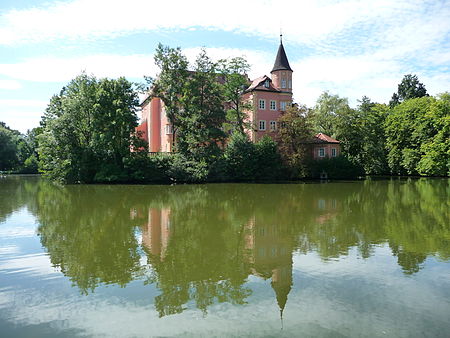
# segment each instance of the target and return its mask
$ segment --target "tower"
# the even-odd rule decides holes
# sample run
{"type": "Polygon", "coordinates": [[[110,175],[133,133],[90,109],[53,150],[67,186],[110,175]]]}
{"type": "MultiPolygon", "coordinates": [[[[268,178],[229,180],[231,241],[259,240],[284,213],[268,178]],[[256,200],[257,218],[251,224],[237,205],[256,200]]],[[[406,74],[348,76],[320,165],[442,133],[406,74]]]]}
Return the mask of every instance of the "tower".
{"type": "Polygon", "coordinates": [[[280,35],[280,43],[275,61],[273,68],[271,72],[273,85],[282,92],[292,93],[292,75],[293,71],[290,66],[287,57],[283,44],[282,39],[282,35],[280,35]]]}

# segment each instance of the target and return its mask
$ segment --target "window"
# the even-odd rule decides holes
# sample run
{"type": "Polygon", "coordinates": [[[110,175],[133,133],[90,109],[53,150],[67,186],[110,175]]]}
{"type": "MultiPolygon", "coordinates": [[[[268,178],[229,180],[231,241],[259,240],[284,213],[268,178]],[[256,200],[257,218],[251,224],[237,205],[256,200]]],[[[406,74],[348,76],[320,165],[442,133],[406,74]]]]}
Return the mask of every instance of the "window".
{"type": "Polygon", "coordinates": [[[168,124],[166,124],[165,127],[165,134],[172,134],[172,125],[168,124]]]}
{"type": "Polygon", "coordinates": [[[286,109],[286,102],[284,101],[280,101],[280,109],[281,111],[285,111],[286,109]]]}
{"type": "Polygon", "coordinates": [[[264,85],[265,88],[269,88],[270,84],[269,80],[265,80],[264,85]]]}
{"type": "Polygon", "coordinates": [[[276,102],[275,100],[271,100],[270,103],[270,110],[276,110],[276,102]]]}
{"type": "Polygon", "coordinates": [[[325,149],[323,148],[319,148],[318,152],[318,156],[321,157],[325,157],[325,149]]]}
{"type": "Polygon", "coordinates": [[[336,157],[337,156],[337,152],[336,148],[332,148],[331,151],[331,155],[332,157],[336,157]]]}
{"type": "Polygon", "coordinates": [[[265,101],[264,99],[260,99],[259,102],[259,109],[264,110],[265,110],[265,101]]]}
{"type": "Polygon", "coordinates": [[[290,88],[291,90],[292,86],[292,80],[289,80],[288,83],[288,88],[290,88]]]}
{"type": "Polygon", "coordinates": [[[266,121],[264,120],[260,120],[259,123],[259,130],[266,130],[266,121]]]}
{"type": "Polygon", "coordinates": [[[286,88],[286,79],[282,79],[281,82],[281,88],[286,88]]]}
{"type": "Polygon", "coordinates": [[[270,129],[271,131],[275,131],[276,129],[276,121],[270,121],[270,129]]]}

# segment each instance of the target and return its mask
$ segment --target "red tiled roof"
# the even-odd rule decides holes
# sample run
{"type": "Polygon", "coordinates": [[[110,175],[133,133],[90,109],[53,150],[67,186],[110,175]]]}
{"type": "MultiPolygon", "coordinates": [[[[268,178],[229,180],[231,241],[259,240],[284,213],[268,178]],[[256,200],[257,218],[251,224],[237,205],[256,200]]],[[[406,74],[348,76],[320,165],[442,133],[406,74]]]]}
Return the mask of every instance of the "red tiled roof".
{"type": "Polygon", "coordinates": [[[279,92],[279,90],[273,86],[272,81],[268,76],[264,75],[253,80],[251,84],[246,90],[247,93],[256,89],[258,90],[273,91],[279,92]],[[263,83],[267,80],[269,80],[269,88],[266,88],[263,83]]]}
{"type": "Polygon", "coordinates": [[[322,133],[319,133],[314,136],[320,144],[321,143],[340,143],[339,141],[327,135],[322,133]]]}

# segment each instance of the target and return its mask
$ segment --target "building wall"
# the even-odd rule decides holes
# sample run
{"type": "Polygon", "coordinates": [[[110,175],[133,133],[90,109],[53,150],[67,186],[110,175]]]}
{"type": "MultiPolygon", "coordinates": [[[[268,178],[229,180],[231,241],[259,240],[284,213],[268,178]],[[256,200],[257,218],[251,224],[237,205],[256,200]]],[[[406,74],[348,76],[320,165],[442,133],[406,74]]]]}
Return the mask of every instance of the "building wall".
{"type": "Polygon", "coordinates": [[[264,136],[267,135],[273,138],[276,134],[276,130],[278,129],[278,120],[283,112],[280,105],[281,102],[285,102],[286,106],[284,110],[288,108],[292,101],[292,93],[284,93],[264,91],[254,91],[253,96],[253,103],[255,114],[254,113],[253,125],[256,130],[251,140],[255,142],[259,140],[264,136]],[[260,99],[265,101],[265,108],[261,110],[259,103],[260,99]],[[270,101],[275,101],[276,105],[275,110],[270,109],[270,101]],[[265,130],[261,130],[260,125],[260,121],[265,121],[265,130]],[[275,130],[271,130],[270,122],[275,121],[275,130]]]}
{"type": "Polygon", "coordinates": [[[273,85],[283,91],[288,91],[292,93],[292,72],[287,70],[278,70],[280,71],[275,71],[271,73],[271,77],[273,85]],[[282,85],[284,79],[285,81],[285,88],[282,88],[282,85]]]}
{"type": "Polygon", "coordinates": [[[332,156],[332,148],[336,149],[336,157],[340,155],[341,151],[340,150],[340,144],[334,143],[325,143],[323,144],[314,144],[312,148],[313,156],[313,157],[316,161],[316,159],[331,158],[332,156]],[[321,148],[324,149],[324,156],[322,157],[319,156],[319,152],[321,148]]]}

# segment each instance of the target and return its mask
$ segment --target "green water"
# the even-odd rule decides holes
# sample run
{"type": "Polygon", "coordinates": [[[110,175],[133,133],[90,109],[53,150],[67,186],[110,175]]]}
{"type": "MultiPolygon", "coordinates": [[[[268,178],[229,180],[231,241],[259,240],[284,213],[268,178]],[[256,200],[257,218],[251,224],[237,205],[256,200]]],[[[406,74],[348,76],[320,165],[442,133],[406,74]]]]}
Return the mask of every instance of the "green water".
{"type": "Polygon", "coordinates": [[[397,180],[298,184],[224,184],[171,186],[107,185],[57,186],[36,177],[0,177],[0,337],[139,337],[168,336],[361,337],[450,337],[450,179],[397,180]]]}

